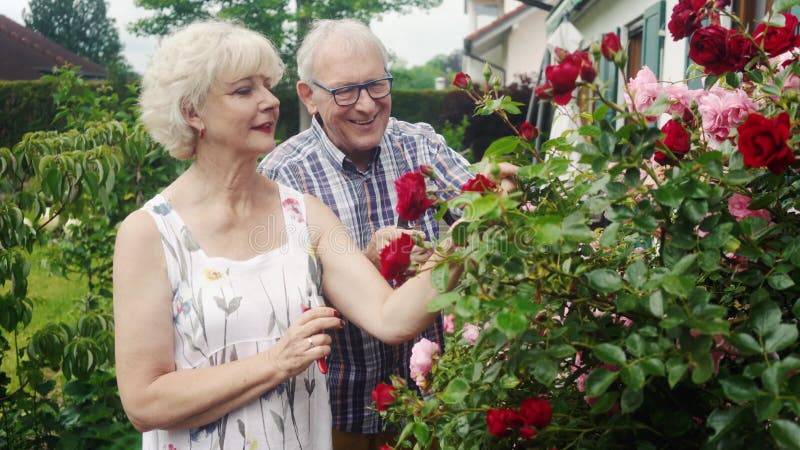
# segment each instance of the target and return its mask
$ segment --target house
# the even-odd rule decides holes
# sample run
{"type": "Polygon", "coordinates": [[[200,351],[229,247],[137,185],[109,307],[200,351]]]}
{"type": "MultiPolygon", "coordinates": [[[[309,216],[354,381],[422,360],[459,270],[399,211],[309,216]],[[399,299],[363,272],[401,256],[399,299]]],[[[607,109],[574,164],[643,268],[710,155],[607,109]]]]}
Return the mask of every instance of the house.
{"type": "Polygon", "coordinates": [[[0,80],[30,80],[37,79],[44,75],[52,73],[54,67],[59,67],[68,63],[80,67],[79,74],[88,79],[104,79],[108,75],[105,68],[89,60],[75,54],[38,33],[19,24],[4,15],[0,15],[0,71],[0,80]]]}
{"type": "Polygon", "coordinates": [[[478,0],[465,0],[465,6],[468,17],[470,33],[464,40],[464,53],[462,63],[462,71],[468,73],[473,80],[483,80],[483,67],[488,63],[499,77],[502,85],[506,85],[525,80],[535,82],[545,48],[545,23],[548,13],[555,1],[478,0]]]}
{"type": "MultiPolygon", "coordinates": [[[[660,81],[678,81],[690,78],[689,86],[694,89],[702,86],[702,74],[692,72],[692,64],[688,57],[689,43],[687,38],[674,41],[667,28],[671,12],[679,0],[561,0],[546,18],[546,30],[550,40],[563,25],[579,32],[582,42],[579,48],[566,48],[570,51],[581,49],[585,51],[592,42],[599,42],[605,33],[614,32],[620,36],[622,45],[627,51],[627,66],[622,74],[611,63],[602,58],[598,71],[599,80],[607,86],[609,96],[618,102],[623,98],[623,84],[620,77],[633,78],[643,66],[648,66],[660,81]]],[[[729,8],[751,31],[770,9],[773,0],[732,0],[729,8]]],[[[557,135],[560,130],[556,125],[550,130],[551,112],[550,106],[534,100],[530,121],[535,121],[542,131],[549,130],[557,135]]],[[[721,17],[722,26],[731,26],[730,18],[721,17]]],[[[543,68],[550,63],[550,56],[547,52],[543,59],[543,68]]],[[[800,14],[800,6],[794,6],[792,12],[796,15],[800,14]]],[[[580,109],[591,108],[591,105],[573,105],[580,109]]]]}

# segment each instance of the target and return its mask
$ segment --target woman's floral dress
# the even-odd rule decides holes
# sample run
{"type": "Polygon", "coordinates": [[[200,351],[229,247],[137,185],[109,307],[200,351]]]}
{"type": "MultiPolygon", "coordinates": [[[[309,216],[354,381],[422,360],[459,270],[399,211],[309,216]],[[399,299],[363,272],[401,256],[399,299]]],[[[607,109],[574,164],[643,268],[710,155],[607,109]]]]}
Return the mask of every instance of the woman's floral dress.
{"type": "MultiPolygon", "coordinates": [[[[208,256],[196,243],[184,222],[161,195],[156,196],[143,207],[152,215],[160,232],[173,294],[172,305],[175,344],[174,355],[176,370],[188,370],[216,365],[248,357],[268,349],[280,339],[291,322],[306,308],[324,304],[319,292],[320,274],[319,267],[310,250],[306,222],[305,205],[301,193],[280,185],[280,194],[285,226],[283,246],[247,260],[236,260],[208,256]]],[[[311,364],[304,372],[285,382],[244,407],[200,428],[172,431],[156,430],[143,433],[143,449],[297,449],[318,450],[331,448],[331,420],[326,380],[316,364],[311,364]]],[[[275,227],[252,231],[251,244],[257,247],[267,232],[275,232],[275,227]]]]}

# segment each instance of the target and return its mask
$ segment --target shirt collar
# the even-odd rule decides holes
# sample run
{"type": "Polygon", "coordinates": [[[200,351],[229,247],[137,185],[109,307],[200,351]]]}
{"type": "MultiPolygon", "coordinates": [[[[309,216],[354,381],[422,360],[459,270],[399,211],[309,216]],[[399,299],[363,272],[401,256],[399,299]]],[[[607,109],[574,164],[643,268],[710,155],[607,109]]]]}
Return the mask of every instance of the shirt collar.
{"type": "MultiPolygon", "coordinates": [[[[331,142],[317,118],[312,115],[311,126],[312,131],[317,139],[321,144],[323,155],[336,167],[364,175],[369,174],[374,166],[375,161],[379,158],[381,150],[381,144],[377,147],[367,168],[364,172],[359,171],[355,166],[339,148],[331,142]]],[[[384,143],[382,138],[381,143],[384,143]]]]}

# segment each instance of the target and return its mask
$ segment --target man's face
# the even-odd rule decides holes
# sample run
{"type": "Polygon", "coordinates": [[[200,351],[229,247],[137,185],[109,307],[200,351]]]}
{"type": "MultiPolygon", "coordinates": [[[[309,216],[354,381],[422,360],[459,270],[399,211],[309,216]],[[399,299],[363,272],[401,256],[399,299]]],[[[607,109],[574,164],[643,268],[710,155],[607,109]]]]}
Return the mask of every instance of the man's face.
{"type": "MultiPolygon", "coordinates": [[[[366,89],[362,89],[357,102],[349,106],[338,106],[330,92],[312,84],[312,101],[323,122],[323,127],[329,139],[355,162],[371,156],[371,150],[378,146],[387,126],[391,110],[391,95],[375,100],[371,98],[366,89]]],[[[317,50],[318,55],[313,68],[315,81],[332,90],[342,86],[362,83],[386,77],[383,58],[379,50],[373,46],[357,49],[348,49],[337,43],[336,39],[332,38],[317,50]]]]}

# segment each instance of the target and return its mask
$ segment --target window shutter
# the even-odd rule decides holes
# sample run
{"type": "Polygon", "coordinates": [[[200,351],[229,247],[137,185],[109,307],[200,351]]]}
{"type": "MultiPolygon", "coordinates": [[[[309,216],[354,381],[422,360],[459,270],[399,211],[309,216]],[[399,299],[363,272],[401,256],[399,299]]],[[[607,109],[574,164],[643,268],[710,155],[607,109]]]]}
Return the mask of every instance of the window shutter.
{"type": "Polygon", "coordinates": [[[644,11],[643,20],[643,34],[642,57],[642,64],[648,66],[660,80],[661,75],[660,71],[661,67],[661,55],[664,43],[665,1],[661,0],[644,11]]]}

